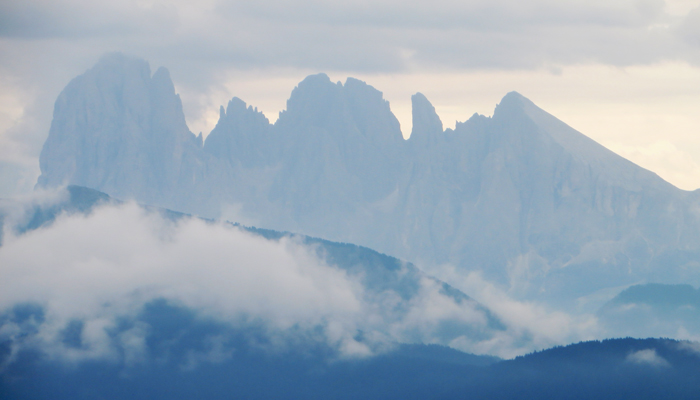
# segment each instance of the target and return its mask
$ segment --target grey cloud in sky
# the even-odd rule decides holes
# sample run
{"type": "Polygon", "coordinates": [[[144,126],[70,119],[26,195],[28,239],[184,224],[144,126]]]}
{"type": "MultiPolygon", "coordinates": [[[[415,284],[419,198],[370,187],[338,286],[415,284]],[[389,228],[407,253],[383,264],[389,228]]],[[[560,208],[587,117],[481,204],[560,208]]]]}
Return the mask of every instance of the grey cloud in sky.
{"type": "Polygon", "coordinates": [[[677,29],[678,34],[688,43],[699,48],[700,48],[700,7],[697,7],[689,12],[688,14],[679,25],[677,29]]]}
{"type": "Polygon", "coordinates": [[[7,2],[1,5],[0,34],[10,40],[82,40],[102,38],[109,43],[121,45],[124,51],[147,55],[154,54],[170,59],[197,59],[199,63],[240,67],[294,66],[302,68],[371,71],[397,71],[417,66],[459,68],[532,68],[548,63],[575,63],[598,62],[621,65],[687,58],[687,29],[676,30],[683,20],[664,13],[664,2],[660,0],[642,0],[610,2],[594,1],[473,1],[465,2],[445,1],[410,4],[393,0],[341,2],[299,1],[244,2],[240,1],[207,3],[193,7],[184,2],[146,4],[141,2],[95,3],[74,0],[62,2],[7,2]]]}
{"type": "Polygon", "coordinates": [[[270,2],[217,1],[192,4],[182,1],[162,2],[88,2],[84,0],[48,1],[31,0],[24,2],[3,1],[0,5],[0,55],[9,62],[2,69],[3,75],[23,75],[32,71],[30,64],[59,67],[70,63],[69,58],[90,54],[93,61],[106,51],[122,51],[148,59],[154,63],[188,71],[179,78],[180,84],[210,84],[217,71],[234,68],[301,68],[315,71],[330,70],[368,72],[393,72],[420,69],[527,69],[559,65],[598,63],[617,65],[647,64],[667,60],[699,61],[692,47],[697,41],[697,9],[685,18],[666,14],[662,0],[584,1],[444,1],[405,4],[396,0],[337,2],[275,0],[270,2]],[[60,54],[44,53],[45,49],[61,49],[60,54]],[[18,47],[23,54],[17,57],[18,47]]]}
{"type": "Polygon", "coordinates": [[[647,64],[666,60],[700,62],[692,47],[699,44],[696,23],[698,8],[685,18],[666,14],[662,0],[585,1],[443,1],[405,4],[396,0],[337,2],[275,0],[270,2],[212,1],[193,4],[184,1],[162,2],[90,2],[83,0],[47,1],[31,0],[21,2],[4,0],[0,5],[0,56],[4,61],[0,74],[15,78],[28,77],[36,81],[49,69],[70,68],[70,77],[88,68],[102,54],[109,51],[123,51],[171,68],[180,85],[210,86],[221,71],[231,69],[268,68],[299,68],[314,71],[398,72],[419,69],[525,69],[586,63],[621,65],[647,64]],[[73,59],[89,59],[78,66],[73,59]]]}
{"type": "Polygon", "coordinates": [[[275,20],[281,22],[301,22],[335,26],[340,25],[443,29],[456,27],[477,30],[519,30],[529,25],[639,26],[652,22],[663,14],[664,0],[618,1],[614,3],[598,1],[556,1],[546,0],[519,2],[510,0],[457,2],[452,0],[415,3],[407,3],[397,0],[341,2],[310,1],[306,2],[279,0],[265,3],[243,2],[220,3],[219,9],[234,14],[246,14],[254,18],[275,20]]]}
{"type": "Polygon", "coordinates": [[[3,1],[0,5],[0,36],[11,38],[28,39],[98,37],[140,34],[151,32],[172,32],[178,25],[178,11],[174,6],[163,4],[147,7],[133,1],[117,2],[92,2],[83,0],[53,1],[29,0],[20,2],[14,1],[3,1]]]}

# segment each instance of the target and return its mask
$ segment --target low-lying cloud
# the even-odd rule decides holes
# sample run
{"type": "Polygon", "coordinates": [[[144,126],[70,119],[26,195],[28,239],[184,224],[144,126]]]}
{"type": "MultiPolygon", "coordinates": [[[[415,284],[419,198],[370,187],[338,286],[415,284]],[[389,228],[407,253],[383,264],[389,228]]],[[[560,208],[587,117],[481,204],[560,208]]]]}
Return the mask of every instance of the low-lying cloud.
{"type": "MultiPolygon", "coordinates": [[[[390,273],[411,277],[407,287],[373,286],[364,269],[341,267],[328,262],[322,244],[291,235],[272,240],[233,225],[187,217],[173,221],[157,211],[147,210],[133,203],[107,203],[88,213],[63,213],[48,225],[21,234],[15,227],[25,226],[36,209],[58,207],[68,199],[64,190],[37,193],[18,201],[1,203],[0,214],[5,214],[0,263],[0,337],[14,341],[13,355],[23,347],[32,347],[58,359],[78,361],[93,358],[118,359],[131,365],[146,359],[146,341],[153,328],[138,317],[155,302],[191,310],[198,319],[234,329],[252,325],[263,331],[274,349],[292,348],[300,335],[336,350],[340,357],[363,357],[383,352],[395,343],[435,343],[478,354],[490,354],[508,358],[551,346],[611,336],[608,327],[593,314],[574,315],[550,309],[535,302],[518,301],[476,272],[464,274],[449,265],[429,271],[484,304],[446,292],[442,283],[406,265],[390,273]],[[20,321],[6,317],[19,308],[25,310],[39,307],[42,311],[20,321]],[[126,328],[120,325],[125,318],[134,322],[126,328]],[[36,331],[27,340],[27,329],[36,331]]],[[[223,360],[232,355],[224,331],[215,330],[206,339],[206,350],[188,354],[188,368],[201,362],[223,360]]],[[[677,337],[691,339],[688,334],[677,337]]]]}
{"type": "MultiPolygon", "coordinates": [[[[245,314],[262,319],[273,328],[283,330],[295,325],[315,326],[327,318],[351,322],[361,310],[361,287],[342,271],[328,266],[292,238],[270,241],[230,226],[209,223],[194,218],[173,222],[131,204],[117,207],[102,207],[89,216],[78,215],[61,217],[50,227],[15,237],[9,231],[0,253],[3,280],[0,284],[0,309],[6,310],[17,304],[34,303],[42,305],[46,311],[46,340],[51,341],[72,320],[83,320],[89,337],[96,343],[113,316],[135,314],[145,302],[160,298],[168,299],[216,318],[231,320],[245,314]]],[[[353,340],[335,334],[336,341],[353,340]]]]}
{"type": "MultiPolygon", "coordinates": [[[[263,329],[271,342],[282,346],[300,332],[337,350],[340,357],[361,357],[381,352],[397,342],[415,342],[448,344],[467,351],[506,355],[511,349],[486,346],[495,332],[485,311],[472,301],[461,301],[444,292],[442,284],[426,276],[418,279],[416,292],[408,299],[392,290],[373,292],[362,285],[362,276],[327,263],[313,245],[304,244],[300,238],[292,236],[271,240],[226,223],[214,223],[195,218],[184,218],[174,221],[134,204],[102,205],[88,214],[59,215],[50,225],[18,235],[7,222],[0,257],[0,336],[14,340],[16,354],[22,346],[31,346],[54,358],[77,361],[94,358],[119,359],[130,364],[142,360],[150,327],[136,318],[150,304],[161,301],[196,312],[197,318],[233,327],[251,323],[263,329]],[[18,307],[39,307],[42,311],[29,319],[19,320],[5,317],[18,307]],[[119,327],[125,318],[135,321],[128,329],[119,327]],[[36,331],[30,339],[23,338],[28,326],[36,331]]],[[[221,336],[207,337],[207,351],[189,355],[192,363],[221,360],[229,356],[221,336]]],[[[51,198],[61,199],[60,195],[52,193],[51,198]]]]}
{"type": "Polygon", "coordinates": [[[647,349],[634,352],[628,355],[626,359],[629,362],[642,365],[646,365],[659,368],[670,367],[669,361],[658,355],[655,349],[647,349]]]}
{"type": "Polygon", "coordinates": [[[606,337],[605,327],[601,326],[596,315],[585,313],[576,315],[552,309],[536,302],[518,300],[509,295],[509,293],[498,285],[485,279],[479,271],[461,271],[450,265],[432,267],[428,272],[471,295],[495,313],[508,326],[508,331],[495,336],[491,341],[478,344],[485,350],[489,348],[498,348],[509,349],[508,357],[513,357],[522,353],[524,349],[543,349],[557,345],[561,345],[581,341],[599,339],[606,337]],[[523,342],[522,337],[528,337],[527,341],[523,342]]]}

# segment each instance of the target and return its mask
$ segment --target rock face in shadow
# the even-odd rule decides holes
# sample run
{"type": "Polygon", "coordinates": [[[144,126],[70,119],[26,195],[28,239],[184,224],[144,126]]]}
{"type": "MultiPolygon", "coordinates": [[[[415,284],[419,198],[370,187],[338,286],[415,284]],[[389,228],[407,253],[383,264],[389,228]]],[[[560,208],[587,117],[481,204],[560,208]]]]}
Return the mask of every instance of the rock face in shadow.
{"type": "Polygon", "coordinates": [[[57,100],[53,124],[41,157],[40,186],[75,184],[98,189],[118,198],[127,198],[207,217],[218,217],[267,228],[295,232],[367,246],[427,267],[446,264],[455,265],[459,274],[477,270],[518,298],[547,300],[563,307],[598,308],[595,293],[602,289],[649,281],[700,284],[700,230],[698,193],[681,191],[650,172],[622,158],[542,110],[517,92],[506,94],[491,117],[476,115],[446,131],[429,100],[419,93],[413,97],[414,127],[410,139],[403,140],[399,124],[379,90],[350,77],[344,84],[331,82],[325,74],[308,76],[295,88],[277,122],[271,126],[265,116],[236,97],[221,111],[220,121],[202,146],[186,127],[180,103],[165,69],[159,69],[151,78],[147,63],[120,55],[109,55],[88,72],[72,81],[57,100]]]}

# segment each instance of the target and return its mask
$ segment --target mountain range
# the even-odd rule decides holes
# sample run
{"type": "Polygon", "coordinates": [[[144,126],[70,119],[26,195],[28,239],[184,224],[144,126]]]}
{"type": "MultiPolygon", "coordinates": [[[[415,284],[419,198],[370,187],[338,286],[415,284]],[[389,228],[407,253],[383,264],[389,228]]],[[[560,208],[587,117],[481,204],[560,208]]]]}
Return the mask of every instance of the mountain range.
{"type": "Polygon", "coordinates": [[[608,291],[644,283],[700,283],[700,191],[685,192],[598,144],[541,109],[517,92],[507,93],[490,117],[476,114],[446,130],[428,99],[420,93],[413,95],[413,129],[407,141],[381,92],[364,82],[351,78],[334,84],[325,74],[311,75],[298,84],[274,125],[258,110],[235,97],[221,110],[217,125],[205,139],[190,132],[167,68],[159,68],[152,76],[147,62],[119,54],[108,54],[90,70],[72,80],[57,99],[51,128],[41,154],[38,187],[48,188],[71,184],[97,189],[119,199],[132,200],[191,214],[366,246],[410,262],[439,275],[440,266],[451,266],[461,277],[476,272],[517,299],[543,301],[558,308],[592,311],[612,297],[608,291]]]}

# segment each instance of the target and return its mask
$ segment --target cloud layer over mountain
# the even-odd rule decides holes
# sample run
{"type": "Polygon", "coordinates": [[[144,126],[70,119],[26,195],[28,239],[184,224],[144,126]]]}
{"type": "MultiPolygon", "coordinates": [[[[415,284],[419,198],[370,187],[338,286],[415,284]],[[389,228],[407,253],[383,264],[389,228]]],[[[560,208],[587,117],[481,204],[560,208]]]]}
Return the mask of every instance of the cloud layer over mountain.
{"type": "Polygon", "coordinates": [[[132,204],[100,206],[90,214],[61,214],[51,225],[16,235],[13,227],[22,226],[21,208],[15,207],[15,217],[7,213],[0,263],[3,279],[0,285],[0,314],[5,314],[0,333],[18,346],[38,348],[60,359],[137,357],[149,327],[142,324],[121,332],[115,340],[113,333],[121,321],[136,318],[148,304],[163,298],[174,305],[196,311],[197,319],[214,320],[233,328],[253,325],[261,327],[270,339],[282,346],[297,337],[312,337],[336,349],[342,357],[366,356],[380,352],[398,342],[448,344],[466,351],[510,356],[553,343],[549,335],[538,341],[538,331],[493,326],[492,315],[472,301],[466,301],[447,292],[440,283],[427,277],[412,282],[409,271],[397,272],[408,279],[395,290],[376,290],[381,281],[369,279],[358,270],[340,268],[319,255],[319,245],[306,244],[299,238],[284,236],[278,239],[267,239],[228,224],[208,222],[195,218],[172,220],[132,204]],[[42,311],[30,340],[26,339],[28,327],[7,320],[7,313],[18,307],[39,307],[42,311]],[[66,331],[78,325],[78,346],[66,342],[66,331]]]}

